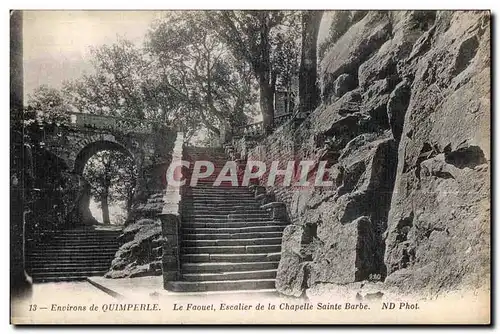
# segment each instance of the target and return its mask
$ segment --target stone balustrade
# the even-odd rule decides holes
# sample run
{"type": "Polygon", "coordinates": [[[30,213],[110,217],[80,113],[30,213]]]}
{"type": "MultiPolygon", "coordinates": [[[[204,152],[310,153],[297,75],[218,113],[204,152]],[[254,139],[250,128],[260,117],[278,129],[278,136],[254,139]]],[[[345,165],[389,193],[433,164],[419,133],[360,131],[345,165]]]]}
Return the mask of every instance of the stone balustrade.
{"type": "Polygon", "coordinates": [[[256,123],[250,124],[243,126],[237,127],[234,132],[234,137],[253,137],[260,136],[264,134],[264,131],[263,122],[258,122],[256,123]]]}
{"type": "Polygon", "coordinates": [[[293,114],[292,113],[289,113],[285,114],[274,117],[273,124],[273,128],[277,129],[276,128],[282,125],[293,118],[293,114]]]}

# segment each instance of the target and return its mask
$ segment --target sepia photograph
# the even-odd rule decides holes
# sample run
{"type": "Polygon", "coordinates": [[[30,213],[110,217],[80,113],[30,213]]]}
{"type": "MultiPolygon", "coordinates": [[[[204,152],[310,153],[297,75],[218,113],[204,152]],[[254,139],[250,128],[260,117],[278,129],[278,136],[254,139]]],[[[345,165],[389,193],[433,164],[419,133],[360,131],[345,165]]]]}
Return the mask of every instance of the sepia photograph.
{"type": "Polygon", "coordinates": [[[489,10],[57,10],[11,10],[10,17],[10,319],[11,325],[66,324],[275,324],[288,325],[431,324],[491,325],[491,224],[492,16],[489,10]]]}

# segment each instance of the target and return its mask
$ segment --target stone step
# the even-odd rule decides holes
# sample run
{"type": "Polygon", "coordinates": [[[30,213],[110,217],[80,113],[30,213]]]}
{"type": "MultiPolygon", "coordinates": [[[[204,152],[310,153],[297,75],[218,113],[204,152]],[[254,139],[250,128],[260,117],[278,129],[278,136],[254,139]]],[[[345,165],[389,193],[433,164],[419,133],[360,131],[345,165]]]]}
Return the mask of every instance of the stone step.
{"type": "Polygon", "coordinates": [[[46,245],[39,245],[26,253],[39,252],[39,253],[52,250],[57,251],[61,251],[62,249],[66,249],[71,250],[75,249],[83,252],[88,251],[92,253],[101,253],[104,251],[115,251],[119,248],[118,244],[113,246],[107,245],[102,245],[102,247],[99,247],[92,244],[82,244],[78,245],[72,244],[50,244],[46,245]]]}
{"type": "MultiPolygon", "coordinates": [[[[210,159],[215,157],[219,157],[222,159],[227,159],[227,156],[223,150],[221,149],[217,151],[207,151],[206,152],[207,148],[203,148],[202,147],[203,151],[185,151],[186,155],[185,154],[185,159],[192,159],[190,158],[196,159],[203,158],[210,159]]],[[[209,160],[204,160],[207,161],[211,161],[209,160]]],[[[197,160],[192,160],[195,161],[197,160]]]]}
{"type": "Polygon", "coordinates": [[[239,195],[229,194],[209,195],[205,195],[195,194],[197,195],[189,194],[185,194],[187,195],[183,196],[183,201],[209,200],[214,201],[223,201],[230,200],[234,202],[239,200],[246,201],[252,201],[255,203],[259,203],[254,197],[253,195],[239,195]]]}
{"type": "Polygon", "coordinates": [[[90,276],[102,276],[107,272],[121,243],[118,239],[122,233],[122,229],[110,230],[96,230],[93,228],[80,228],[78,229],[60,231],[43,241],[43,243],[28,243],[26,261],[27,267],[30,274],[35,282],[65,281],[80,280],[90,276]]]}
{"type": "Polygon", "coordinates": [[[220,223],[212,222],[193,222],[187,221],[183,222],[181,226],[184,228],[233,228],[257,226],[282,226],[286,227],[289,223],[287,222],[268,220],[269,221],[263,221],[241,222],[224,222],[220,223]]]}
{"type": "MultiPolygon", "coordinates": [[[[204,182],[199,181],[196,187],[200,187],[200,188],[204,187],[211,188],[223,188],[240,189],[244,189],[248,187],[241,186],[241,181],[238,181],[238,184],[232,185],[233,184],[229,181],[225,181],[221,183],[222,184],[216,186],[215,183],[215,179],[213,180],[204,180],[204,182]]],[[[186,180],[187,184],[189,184],[191,180],[186,180]]]]}
{"type": "Polygon", "coordinates": [[[237,262],[235,263],[244,262],[266,262],[279,261],[280,259],[281,253],[277,252],[278,253],[265,253],[243,254],[191,254],[182,256],[182,261],[191,263],[208,262],[237,262]]]}
{"type": "Polygon", "coordinates": [[[48,243],[42,243],[29,246],[36,248],[44,246],[81,246],[85,248],[87,247],[106,248],[114,248],[120,246],[121,243],[117,240],[112,242],[102,242],[95,241],[97,242],[91,242],[73,241],[59,240],[55,241],[53,240],[52,242],[48,243]]]}
{"type": "MultiPolygon", "coordinates": [[[[219,171],[215,170],[213,174],[207,177],[202,178],[198,178],[196,185],[191,187],[190,182],[186,183],[187,187],[185,188],[187,191],[192,190],[208,190],[221,191],[225,190],[218,187],[212,185],[217,178],[219,171]]],[[[243,192],[250,193],[252,192],[249,187],[239,186],[241,187],[233,187],[230,189],[226,189],[226,191],[237,192],[243,192]]],[[[191,181],[191,175],[187,174],[186,179],[191,181]]],[[[227,180],[222,182],[228,182],[227,180]]]]}
{"type": "Polygon", "coordinates": [[[250,271],[272,269],[277,269],[279,262],[275,261],[276,262],[242,262],[240,263],[236,262],[206,263],[186,263],[182,264],[181,269],[183,273],[199,273],[203,272],[208,273],[218,273],[246,271],[250,271]]]}
{"type": "Polygon", "coordinates": [[[269,217],[265,218],[256,218],[252,217],[246,218],[241,218],[231,219],[223,218],[217,219],[213,218],[191,217],[182,217],[182,221],[184,222],[195,223],[222,223],[220,224],[227,223],[249,223],[267,222],[269,223],[274,221],[269,217]]]}
{"type": "Polygon", "coordinates": [[[82,261],[99,261],[106,260],[114,258],[114,253],[104,254],[90,254],[86,256],[83,254],[58,254],[52,253],[54,254],[41,253],[43,254],[29,254],[29,257],[27,257],[26,261],[29,262],[48,261],[53,259],[61,262],[82,261]]]}
{"type": "Polygon", "coordinates": [[[204,192],[213,193],[225,193],[248,194],[253,194],[253,190],[252,192],[248,187],[235,187],[228,189],[221,189],[218,187],[206,187],[206,182],[202,182],[208,179],[199,179],[197,183],[201,186],[200,187],[196,186],[191,187],[188,182],[187,186],[188,185],[185,189],[186,192],[201,193],[206,193],[204,192]]]}
{"type": "Polygon", "coordinates": [[[234,209],[229,208],[225,209],[217,208],[183,208],[183,216],[191,214],[199,215],[208,216],[215,214],[218,216],[223,216],[239,214],[258,214],[265,215],[269,217],[270,213],[263,209],[256,207],[251,208],[247,208],[243,209],[242,208],[234,209]]]}
{"type": "Polygon", "coordinates": [[[260,209],[261,204],[255,201],[244,203],[239,202],[241,201],[236,201],[233,203],[229,203],[225,201],[220,203],[197,203],[199,202],[193,203],[192,201],[188,202],[183,200],[182,203],[182,209],[222,209],[239,210],[256,209],[260,209]]]}
{"type": "Polygon", "coordinates": [[[224,151],[205,152],[197,151],[194,152],[186,151],[185,158],[183,159],[186,159],[191,162],[200,161],[213,161],[213,159],[226,160],[227,160],[228,156],[226,155],[224,151]]]}
{"type": "Polygon", "coordinates": [[[84,229],[75,229],[55,230],[51,231],[57,234],[73,234],[94,235],[104,235],[104,236],[108,235],[112,235],[121,233],[122,229],[120,226],[120,228],[113,230],[104,230],[84,229]]]}
{"type": "Polygon", "coordinates": [[[220,205],[194,205],[188,204],[190,205],[184,204],[182,207],[182,212],[189,211],[196,211],[197,212],[201,210],[208,210],[212,212],[214,211],[219,212],[231,212],[226,214],[232,214],[235,212],[244,213],[248,212],[259,213],[263,213],[270,214],[269,212],[262,209],[258,205],[254,205],[250,204],[245,206],[237,205],[227,205],[223,207],[220,205]],[[218,211],[223,210],[225,211],[218,211]]]}
{"type": "Polygon", "coordinates": [[[201,194],[196,194],[188,193],[183,196],[183,200],[213,200],[211,201],[222,200],[230,199],[237,200],[254,201],[256,202],[255,196],[251,194],[232,194],[229,192],[225,192],[227,193],[213,194],[209,194],[205,195],[201,194]]]}
{"type": "Polygon", "coordinates": [[[281,235],[278,237],[265,237],[257,238],[235,239],[203,239],[183,240],[181,244],[185,247],[193,247],[226,246],[240,246],[263,245],[281,245],[281,235]]]}
{"type": "Polygon", "coordinates": [[[221,194],[217,195],[211,194],[213,195],[185,194],[187,195],[183,196],[183,200],[192,200],[190,201],[199,200],[203,200],[222,201],[231,200],[236,201],[240,200],[247,201],[252,201],[258,203],[255,199],[253,195],[243,195],[221,194]]]}
{"type": "Polygon", "coordinates": [[[73,266],[82,266],[103,265],[109,267],[114,257],[108,257],[110,258],[92,259],[63,259],[59,258],[37,259],[29,261],[26,261],[27,266],[31,268],[40,267],[47,268],[51,266],[55,266],[59,267],[75,265],[73,266]]]}
{"type": "MultiPolygon", "coordinates": [[[[42,250],[38,249],[38,248],[26,253],[31,256],[34,255],[45,255],[56,254],[57,256],[61,256],[66,255],[59,249],[46,248],[42,250]]],[[[75,249],[69,248],[71,249],[67,249],[67,256],[82,254],[80,255],[87,255],[92,256],[96,253],[95,249],[79,249],[75,248],[75,249]]],[[[100,249],[98,253],[101,255],[115,254],[118,248],[109,249],[103,248],[105,249],[100,249]]],[[[49,245],[45,247],[50,247],[49,245]]]]}
{"type": "Polygon", "coordinates": [[[224,281],[233,280],[256,279],[275,279],[277,273],[277,269],[270,269],[268,270],[245,271],[239,272],[217,273],[207,273],[185,274],[182,275],[182,279],[186,281],[224,281]]]}
{"type": "MultiPolygon", "coordinates": [[[[225,172],[221,169],[225,166],[223,165],[215,165],[215,168],[213,172],[209,175],[205,177],[203,177],[198,174],[198,183],[202,182],[215,181],[220,174],[225,172]]],[[[185,175],[186,179],[190,182],[187,183],[190,184],[191,179],[193,175],[194,175],[193,170],[188,170],[185,175]]],[[[229,175],[229,171],[227,170],[226,169],[224,177],[225,176],[229,175]]],[[[201,173],[205,173],[207,169],[203,169],[201,173]]]]}
{"type": "Polygon", "coordinates": [[[264,232],[280,232],[284,230],[285,226],[281,225],[277,225],[275,226],[256,226],[240,227],[232,228],[234,227],[211,228],[194,228],[182,227],[182,234],[223,234],[230,233],[228,234],[239,233],[264,232]]]}
{"type": "MultiPolygon", "coordinates": [[[[214,168],[214,172],[209,176],[218,175],[222,171],[225,166],[226,168],[226,173],[228,170],[227,168],[230,167],[226,165],[227,163],[227,159],[222,159],[220,160],[208,160],[213,164],[214,168]]],[[[201,172],[203,173],[207,171],[207,168],[204,166],[201,167],[201,172]]],[[[192,173],[194,172],[194,168],[190,168],[188,171],[188,173],[192,173]]],[[[190,167],[194,167],[194,163],[193,165],[190,167]]]]}
{"type": "MultiPolygon", "coordinates": [[[[218,157],[221,159],[227,159],[227,155],[225,153],[222,149],[218,151],[207,151],[206,152],[207,148],[203,148],[203,151],[193,151],[189,150],[185,151],[185,158],[183,159],[197,159],[192,161],[203,160],[199,158],[205,158],[206,160],[203,161],[211,161],[207,159],[216,158],[218,157]]],[[[190,161],[192,160],[187,160],[190,161]]]]}
{"type": "Polygon", "coordinates": [[[240,201],[256,203],[258,203],[258,201],[252,195],[238,196],[228,194],[226,195],[222,195],[218,196],[212,195],[209,196],[197,195],[194,196],[192,195],[183,196],[183,201],[191,202],[202,201],[216,202],[221,201],[230,201],[230,203],[237,203],[240,201]]]}
{"type": "Polygon", "coordinates": [[[30,274],[35,282],[48,281],[62,281],[79,280],[83,280],[88,277],[95,276],[103,276],[108,270],[96,270],[98,271],[74,272],[49,271],[46,272],[32,273],[30,274]]]}
{"type": "Polygon", "coordinates": [[[243,220],[244,221],[253,220],[257,221],[268,220],[272,220],[270,214],[266,213],[250,214],[211,214],[210,215],[204,214],[192,213],[182,214],[182,220],[189,220],[189,219],[201,221],[239,221],[243,220]]]}
{"type": "Polygon", "coordinates": [[[270,213],[268,211],[264,210],[259,210],[259,212],[255,213],[250,212],[246,212],[230,214],[230,216],[235,218],[248,217],[263,217],[261,216],[269,217],[270,215],[270,213]]]}
{"type": "MultiPolygon", "coordinates": [[[[190,170],[192,170],[196,161],[207,161],[212,163],[215,165],[222,163],[223,166],[228,160],[228,157],[223,153],[217,153],[215,154],[211,154],[207,155],[203,154],[191,154],[187,155],[185,159],[190,162],[190,170]]],[[[206,167],[201,167],[204,168],[206,167]]]]}
{"type": "Polygon", "coordinates": [[[202,148],[201,147],[199,151],[191,151],[191,147],[190,149],[185,151],[185,158],[183,159],[198,158],[203,157],[209,159],[214,156],[219,156],[225,159],[228,157],[225,152],[222,148],[202,148]],[[209,149],[211,150],[206,150],[209,149]]]}
{"type": "Polygon", "coordinates": [[[66,236],[55,236],[51,238],[44,240],[45,243],[50,242],[56,242],[65,241],[70,242],[87,241],[103,243],[116,243],[119,237],[119,236],[112,238],[92,238],[86,237],[66,236]]]}
{"type": "Polygon", "coordinates": [[[233,193],[229,191],[225,191],[227,192],[209,192],[202,194],[204,193],[196,192],[197,193],[189,192],[185,192],[183,198],[194,198],[199,199],[197,198],[205,199],[203,198],[212,199],[225,199],[230,198],[241,199],[254,200],[255,202],[255,197],[253,194],[245,193],[233,193]]]}
{"type": "Polygon", "coordinates": [[[96,275],[90,274],[91,275],[73,276],[47,276],[39,277],[41,276],[33,277],[32,275],[32,281],[35,283],[59,282],[81,281],[86,281],[87,277],[96,276],[104,276],[105,273],[100,272],[96,275]]]}
{"type": "Polygon", "coordinates": [[[229,233],[223,234],[225,233],[209,234],[183,234],[182,237],[183,241],[194,240],[208,240],[231,239],[244,239],[265,238],[281,237],[283,232],[279,232],[257,232],[235,233],[229,233]]]}
{"type": "MultiPolygon", "coordinates": [[[[242,174],[238,174],[238,184],[234,186],[228,180],[217,186],[213,185],[228,160],[222,150],[218,156],[214,151],[203,148],[187,148],[188,159],[212,161],[215,165],[215,170],[209,177],[198,180],[196,186],[185,188],[182,204],[181,247],[181,263],[182,281],[167,282],[167,290],[182,292],[202,292],[236,290],[274,290],[276,273],[281,255],[281,239],[286,223],[274,221],[268,211],[260,208],[260,203],[255,199],[254,192],[247,187],[241,186],[242,174]]],[[[192,169],[185,175],[189,185],[192,173],[192,169]]]]}
{"type": "Polygon", "coordinates": [[[238,290],[248,290],[267,289],[275,287],[275,279],[249,279],[251,280],[215,281],[192,282],[188,281],[178,281],[168,282],[166,287],[168,291],[185,292],[192,292],[215,291],[238,290]]]}
{"type": "Polygon", "coordinates": [[[109,242],[90,241],[80,240],[82,241],[61,240],[57,240],[50,244],[40,244],[32,246],[34,247],[41,247],[46,245],[61,246],[86,246],[99,245],[104,248],[112,248],[117,247],[121,244],[117,241],[109,242]]]}
{"type": "MultiPolygon", "coordinates": [[[[211,180],[206,182],[206,179],[199,179],[197,185],[194,187],[186,187],[186,189],[192,188],[201,189],[221,189],[220,186],[214,186],[213,183],[215,183],[211,180]]],[[[240,190],[244,190],[249,191],[249,187],[247,186],[237,185],[239,186],[235,186],[231,187],[230,191],[239,189],[240,190]]],[[[229,182],[229,183],[231,182],[225,180],[223,184],[229,182]]],[[[185,184],[189,185],[189,181],[185,184]]]]}
{"type": "Polygon", "coordinates": [[[54,236],[45,240],[45,242],[51,242],[51,240],[60,241],[58,240],[73,241],[85,241],[104,242],[116,242],[120,235],[116,235],[115,237],[105,237],[107,238],[99,237],[80,236],[72,235],[71,236],[65,235],[57,235],[59,236],[54,236]]]}
{"type": "Polygon", "coordinates": [[[203,199],[199,198],[194,199],[190,198],[184,198],[182,201],[183,206],[212,206],[216,207],[221,206],[227,206],[231,207],[236,206],[249,206],[260,207],[260,204],[254,200],[234,199],[235,198],[225,200],[215,199],[217,200],[207,198],[203,199]]]}
{"type": "Polygon", "coordinates": [[[184,208],[183,213],[184,216],[191,214],[208,216],[215,215],[230,215],[228,214],[235,215],[241,214],[248,215],[253,215],[257,214],[269,216],[269,212],[263,209],[255,207],[256,208],[239,209],[235,209],[207,208],[203,209],[199,208],[184,208]]]}
{"type": "Polygon", "coordinates": [[[73,234],[75,235],[67,235],[59,234],[61,235],[56,235],[52,236],[49,240],[89,240],[98,242],[105,241],[114,241],[122,234],[117,234],[113,236],[105,236],[107,237],[99,236],[95,236],[79,235],[73,234]]]}
{"type": "Polygon", "coordinates": [[[57,240],[53,240],[50,242],[37,244],[28,246],[35,248],[46,246],[86,246],[84,247],[93,246],[101,246],[101,248],[115,248],[120,246],[122,244],[117,240],[111,241],[89,241],[57,240]]]}
{"type": "Polygon", "coordinates": [[[47,229],[43,230],[43,232],[47,232],[58,233],[66,232],[70,233],[74,232],[89,233],[97,233],[101,234],[112,233],[119,233],[124,228],[121,226],[115,226],[111,228],[104,228],[80,227],[70,228],[61,230],[55,229],[47,229]]]}
{"type": "Polygon", "coordinates": [[[59,233],[53,235],[52,238],[76,238],[85,239],[106,240],[112,240],[119,236],[122,233],[114,233],[109,235],[95,234],[90,234],[70,233],[59,233]]]}
{"type": "Polygon", "coordinates": [[[45,245],[43,246],[37,247],[37,250],[42,252],[47,250],[64,251],[70,251],[74,250],[83,251],[87,251],[85,250],[96,252],[101,252],[104,250],[115,250],[115,252],[118,248],[117,244],[116,247],[110,247],[95,245],[45,245]]]}
{"type": "Polygon", "coordinates": [[[107,262],[105,261],[111,262],[114,258],[114,254],[110,254],[103,256],[86,256],[84,255],[80,256],[74,255],[76,256],[71,256],[63,255],[59,256],[56,254],[38,254],[34,255],[28,255],[26,258],[26,263],[30,263],[34,264],[41,263],[59,263],[61,264],[87,262],[107,262]]]}
{"type": "Polygon", "coordinates": [[[77,273],[91,272],[100,271],[107,271],[109,268],[109,263],[108,265],[104,265],[82,266],[78,265],[70,266],[48,265],[44,267],[31,267],[31,271],[35,276],[35,274],[51,272],[58,272],[63,273],[68,272],[72,274],[77,273]]]}
{"type": "Polygon", "coordinates": [[[183,255],[194,254],[208,254],[206,253],[215,254],[244,254],[263,253],[267,253],[280,252],[281,248],[281,245],[250,245],[244,246],[210,246],[188,247],[183,247],[181,250],[183,255]]]}

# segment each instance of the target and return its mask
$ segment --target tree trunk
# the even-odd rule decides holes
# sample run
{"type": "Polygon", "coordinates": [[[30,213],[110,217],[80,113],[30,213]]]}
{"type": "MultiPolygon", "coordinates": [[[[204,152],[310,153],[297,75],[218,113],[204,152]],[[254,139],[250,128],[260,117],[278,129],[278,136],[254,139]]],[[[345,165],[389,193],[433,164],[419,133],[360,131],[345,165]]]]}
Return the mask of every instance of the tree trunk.
{"type": "Polygon", "coordinates": [[[131,214],[133,201],[134,196],[134,192],[133,191],[129,191],[127,194],[126,204],[127,216],[129,216],[131,214]]]}
{"type": "Polygon", "coordinates": [[[263,118],[263,127],[266,134],[271,133],[273,128],[274,110],[274,106],[273,101],[274,93],[272,88],[269,84],[264,75],[261,75],[259,80],[260,96],[260,107],[263,118]]]}
{"type": "Polygon", "coordinates": [[[107,191],[101,198],[101,204],[102,212],[103,224],[107,225],[111,224],[110,222],[109,207],[108,200],[108,196],[107,191]]]}
{"type": "Polygon", "coordinates": [[[263,127],[266,134],[272,133],[274,116],[274,91],[275,75],[271,73],[271,68],[270,55],[271,47],[269,37],[270,27],[269,29],[268,15],[264,10],[258,14],[260,14],[260,62],[258,67],[256,67],[259,81],[260,101],[260,106],[263,119],[263,127]]]}
{"type": "Polygon", "coordinates": [[[319,94],[316,79],[317,81],[317,39],[323,11],[304,11],[302,14],[302,45],[301,60],[299,74],[299,112],[309,112],[313,110],[317,107],[319,100],[319,94]]]}

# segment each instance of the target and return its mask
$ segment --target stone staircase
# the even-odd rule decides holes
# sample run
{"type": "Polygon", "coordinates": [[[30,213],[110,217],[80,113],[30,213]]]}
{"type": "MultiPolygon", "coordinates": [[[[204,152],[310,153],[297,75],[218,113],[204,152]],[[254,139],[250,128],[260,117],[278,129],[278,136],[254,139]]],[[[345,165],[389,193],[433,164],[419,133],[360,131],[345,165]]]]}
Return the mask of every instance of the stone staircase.
{"type": "Polygon", "coordinates": [[[26,265],[28,273],[32,278],[34,282],[44,282],[63,281],[84,280],[88,277],[93,276],[103,276],[108,270],[116,252],[119,247],[118,237],[121,233],[121,228],[100,226],[92,226],[60,231],[48,240],[42,243],[30,245],[27,250],[26,259],[26,265]]]}
{"type": "Polygon", "coordinates": [[[206,160],[215,163],[215,172],[211,177],[199,180],[195,187],[189,187],[189,172],[182,202],[181,245],[181,280],[167,283],[167,289],[171,291],[186,292],[220,291],[229,290],[260,290],[275,289],[275,278],[280,256],[282,234],[287,222],[274,221],[266,210],[261,209],[253,194],[248,187],[236,187],[224,183],[218,187],[211,186],[227,160],[222,149],[191,148],[187,150],[187,161],[206,160]]]}

